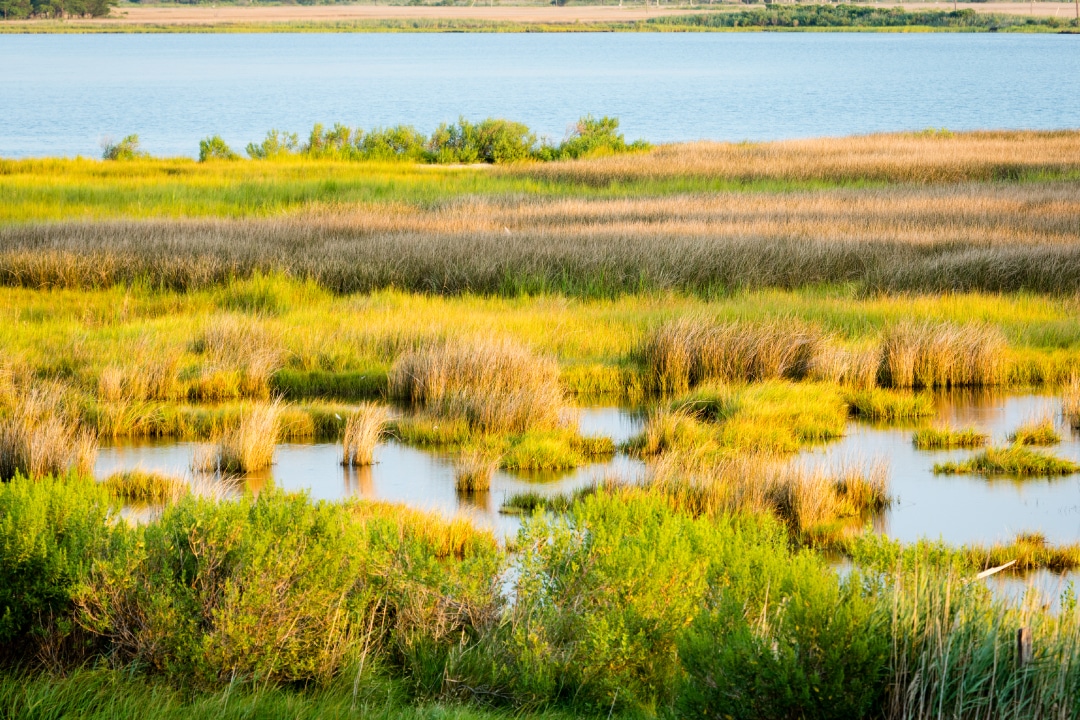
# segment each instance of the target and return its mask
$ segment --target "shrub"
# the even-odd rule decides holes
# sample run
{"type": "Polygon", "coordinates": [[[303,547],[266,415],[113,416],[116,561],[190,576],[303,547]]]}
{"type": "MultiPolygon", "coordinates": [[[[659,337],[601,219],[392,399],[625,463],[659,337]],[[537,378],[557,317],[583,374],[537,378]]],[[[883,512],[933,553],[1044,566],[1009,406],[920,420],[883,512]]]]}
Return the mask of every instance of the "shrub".
{"type": "Polygon", "coordinates": [[[105,554],[114,535],[123,532],[123,526],[114,524],[109,508],[109,499],[104,489],[91,480],[77,477],[30,479],[20,475],[0,484],[0,649],[29,661],[53,631],[63,632],[62,623],[70,620],[73,594],[87,576],[91,565],[105,554]]]}
{"type": "Polygon", "coordinates": [[[233,151],[219,135],[214,136],[202,139],[199,143],[199,162],[205,162],[213,160],[222,160],[231,161],[240,159],[239,155],[233,151]]]}
{"type": "Polygon", "coordinates": [[[284,158],[297,153],[299,149],[299,143],[298,136],[294,133],[286,133],[273,129],[268,132],[266,137],[260,144],[250,143],[246,146],[246,151],[250,158],[258,160],[266,160],[284,158]]]}
{"type": "Polygon", "coordinates": [[[530,158],[537,139],[524,124],[500,119],[490,118],[474,124],[461,117],[456,125],[440,124],[427,143],[427,150],[437,162],[450,163],[503,163],[524,160],[530,158]]]}
{"type": "Polygon", "coordinates": [[[148,158],[149,154],[141,150],[138,134],[133,134],[125,137],[117,143],[107,142],[103,145],[103,156],[103,160],[126,161],[148,158]]]}
{"type": "Polygon", "coordinates": [[[614,154],[649,149],[649,144],[640,140],[628,145],[623,135],[618,132],[619,119],[605,116],[597,119],[590,114],[579,119],[569,134],[557,148],[552,148],[549,152],[550,158],[545,156],[542,149],[541,156],[545,159],[575,159],[592,156],[614,154]]]}
{"type": "Polygon", "coordinates": [[[414,128],[410,126],[399,125],[391,128],[376,128],[361,137],[357,145],[359,151],[364,158],[375,160],[419,160],[424,158],[426,138],[414,128]]]}

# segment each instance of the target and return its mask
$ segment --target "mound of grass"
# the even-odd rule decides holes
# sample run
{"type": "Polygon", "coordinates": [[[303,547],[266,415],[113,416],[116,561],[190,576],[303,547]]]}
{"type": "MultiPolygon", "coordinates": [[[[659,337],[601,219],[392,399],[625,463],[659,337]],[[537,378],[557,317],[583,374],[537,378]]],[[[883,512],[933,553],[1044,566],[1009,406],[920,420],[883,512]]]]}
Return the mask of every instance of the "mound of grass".
{"type": "Polygon", "coordinates": [[[1041,477],[1068,475],[1080,472],[1080,465],[1070,460],[1056,457],[1048,453],[1033,450],[1021,445],[1013,445],[1003,448],[990,448],[965,461],[934,464],[934,472],[938,474],[977,474],[987,476],[1041,477]]]}
{"type": "Polygon", "coordinates": [[[489,450],[482,448],[474,448],[461,452],[455,462],[455,486],[458,493],[470,494],[489,490],[493,474],[500,464],[500,457],[489,450]]]}
{"type": "Polygon", "coordinates": [[[113,474],[106,478],[102,483],[111,497],[124,502],[162,504],[173,501],[191,492],[190,485],[182,479],[159,473],[140,470],[132,470],[113,474]]]}
{"type": "Polygon", "coordinates": [[[278,399],[268,402],[257,402],[246,408],[237,425],[227,428],[217,443],[197,453],[193,461],[193,469],[204,472],[218,472],[227,474],[252,472],[264,469],[272,465],[280,430],[282,404],[278,399]]]}
{"type": "Polygon", "coordinates": [[[923,428],[915,431],[912,440],[915,447],[920,450],[932,450],[958,448],[976,448],[985,446],[989,440],[989,435],[970,428],[960,430],[947,427],[939,428],[923,428]]]}
{"type": "Polygon", "coordinates": [[[1027,422],[1008,436],[1009,443],[1032,446],[1049,446],[1061,443],[1061,437],[1050,418],[1027,422]]]}
{"type": "Polygon", "coordinates": [[[850,392],[844,395],[852,416],[865,420],[890,422],[911,421],[934,415],[935,411],[932,399],[927,395],[901,392],[878,388],[850,392]]]}
{"type": "Polygon", "coordinates": [[[346,466],[363,466],[372,464],[374,460],[374,449],[384,435],[389,418],[389,410],[386,406],[369,403],[364,403],[346,420],[343,438],[343,455],[342,464],[346,466]]]}

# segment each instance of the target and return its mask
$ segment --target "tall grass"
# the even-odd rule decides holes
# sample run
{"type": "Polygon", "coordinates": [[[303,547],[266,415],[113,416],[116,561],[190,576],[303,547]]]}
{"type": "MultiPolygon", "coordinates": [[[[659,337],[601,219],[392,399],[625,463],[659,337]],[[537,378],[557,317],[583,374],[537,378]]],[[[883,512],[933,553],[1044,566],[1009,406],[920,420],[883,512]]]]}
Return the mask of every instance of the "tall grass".
{"type": "Polygon", "coordinates": [[[1000,330],[991,326],[969,324],[961,326],[944,323],[915,323],[905,322],[889,328],[883,340],[881,365],[879,375],[881,383],[888,387],[900,388],[986,386],[1001,384],[1004,379],[1006,341],[1000,330]]]}
{"type": "Polygon", "coordinates": [[[159,504],[175,501],[191,492],[191,486],[182,479],[144,470],[132,470],[112,474],[102,482],[110,496],[116,499],[127,502],[159,504]]]}
{"type": "Polygon", "coordinates": [[[1080,378],[1073,377],[1065,388],[1062,397],[1062,414],[1065,420],[1071,425],[1073,429],[1080,429],[1080,378]]]}
{"type": "Polygon", "coordinates": [[[989,435],[970,428],[957,430],[946,426],[935,428],[922,428],[914,432],[912,441],[915,447],[920,450],[932,450],[958,448],[975,448],[984,446],[989,440],[989,435]]]}
{"type": "Polygon", "coordinates": [[[227,428],[217,442],[197,455],[193,460],[194,469],[205,472],[230,473],[247,473],[264,469],[272,465],[280,428],[280,422],[283,406],[279,399],[252,403],[241,415],[237,425],[227,428]]]}
{"type": "Polygon", "coordinates": [[[1047,446],[1055,445],[1061,442],[1061,436],[1058,432],[1051,417],[1048,416],[1040,419],[1033,419],[1023,424],[1008,436],[1008,442],[1023,445],[1047,446]]]}
{"type": "Polygon", "coordinates": [[[85,475],[92,472],[97,452],[97,440],[93,434],[81,428],[78,421],[64,405],[64,388],[59,383],[18,388],[16,397],[6,417],[0,417],[0,479],[7,480],[18,474],[30,477],[65,474],[71,470],[85,475]]]}
{"type": "Polygon", "coordinates": [[[450,418],[464,418],[473,428],[486,432],[523,432],[532,428],[551,428],[558,425],[564,401],[557,366],[553,360],[537,356],[522,346],[508,340],[439,341],[407,352],[395,361],[389,373],[389,390],[391,395],[420,405],[430,412],[450,418]]]}
{"type": "Polygon", "coordinates": [[[499,456],[484,448],[471,448],[460,453],[454,462],[455,485],[457,492],[464,494],[469,494],[488,491],[490,487],[493,474],[500,464],[499,456]]]}
{"type": "Polygon", "coordinates": [[[373,464],[374,459],[374,449],[385,434],[390,415],[389,410],[386,406],[366,402],[347,418],[343,436],[343,455],[342,464],[346,466],[361,466],[373,464]]]}

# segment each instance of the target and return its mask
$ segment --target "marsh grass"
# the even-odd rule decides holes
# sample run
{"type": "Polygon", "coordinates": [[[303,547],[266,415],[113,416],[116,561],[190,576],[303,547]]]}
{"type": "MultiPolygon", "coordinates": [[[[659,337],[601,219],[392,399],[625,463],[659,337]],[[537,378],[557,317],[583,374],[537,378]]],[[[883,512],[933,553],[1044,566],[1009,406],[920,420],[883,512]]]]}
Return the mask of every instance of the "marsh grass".
{"type": "Polygon", "coordinates": [[[246,407],[240,417],[238,424],[226,429],[216,443],[197,449],[193,458],[192,469],[202,472],[229,474],[254,472],[268,467],[272,464],[280,429],[280,422],[283,406],[280,400],[275,399],[270,401],[256,402],[246,407]]]}
{"type": "Polygon", "coordinates": [[[985,446],[989,440],[989,435],[973,428],[957,429],[945,426],[943,427],[923,428],[916,430],[913,434],[912,441],[915,447],[920,450],[932,450],[958,448],[976,448],[985,446]]]}
{"type": "Polygon", "coordinates": [[[1039,419],[1032,419],[1020,426],[1007,437],[1010,443],[1029,446],[1051,446],[1061,443],[1061,436],[1055,426],[1052,418],[1047,416],[1039,419]]]}
{"type": "Polygon", "coordinates": [[[537,356],[519,344],[506,340],[476,340],[433,343],[407,352],[396,360],[389,373],[389,390],[391,395],[411,402],[440,417],[464,419],[471,428],[484,432],[504,432],[521,433],[533,428],[543,429],[558,427],[564,402],[557,365],[553,360],[537,356]]]}
{"type": "Polygon", "coordinates": [[[1022,445],[1012,445],[1004,448],[988,448],[966,461],[935,464],[934,469],[935,474],[976,474],[989,477],[998,476],[1025,477],[1044,477],[1068,475],[1080,472],[1080,465],[1070,460],[1057,457],[1048,453],[1032,450],[1022,445]]]}
{"type": "Polygon", "coordinates": [[[70,471],[85,475],[92,472],[97,453],[97,438],[91,432],[80,428],[80,424],[65,405],[64,396],[65,389],[61,384],[54,383],[17,388],[15,398],[6,416],[0,417],[0,479],[9,479],[18,474],[34,478],[49,475],[62,475],[70,471]]]}
{"type": "Polygon", "coordinates": [[[286,357],[281,338],[256,317],[232,314],[214,316],[206,324],[201,334],[191,345],[192,351],[205,355],[208,366],[191,391],[195,398],[201,400],[218,400],[233,397],[248,397],[265,398],[270,395],[270,377],[281,367],[286,357]]]}
{"type": "Polygon", "coordinates": [[[888,329],[883,340],[879,380],[885,387],[900,388],[916,388],[990,386],[1001,384],[1005,376],[1005,353],[1007,343],[1000,330],[992,326],[972,324],[960,325],[926,322],[917,323],[903,322],[888,329]]]}
{"type": "Polygon", "coordinates": [[[1065,388],[1062,395],[1062,413],[1063,417],[1071,426],[1075,430],[1080,430],[1080,378],[1073,377],[1065,388]]]}
{"type": "Polygon", "coordinates": [[[374,463],[374,449],[385,434],[390,418],[389,407],[366,402],[347,418],[343,435],[343,455],[342,464],[346,466],[364,466],[374,463]]]}
{"type": "Polygon", "coordinates": [[[111,497],[124,502],[148,504],[163,504],[172,502],[192,492],[192,488],[185,480],[160,473],[136,469],[115,473],[104,479],[102,483],[111,497]]]}
{"type": "Polygon", "coordinates": [[[849,392],[845,396],[851,415],[857,418],[870,421],[893,422],[915,421],[921,418],[933,416],[935,412],[932,398],[926,394],[894,391],[880,388],[849,392]]]}
{"type": "Polygon", "coordinates": [[[461,452],[455,460],[454,466],[455,486],[457,492],[464,494],[471,494],[490,490],[492,476],[500,464],[501,458],[490,450],[483,448],[471,448],[461,452]]]}

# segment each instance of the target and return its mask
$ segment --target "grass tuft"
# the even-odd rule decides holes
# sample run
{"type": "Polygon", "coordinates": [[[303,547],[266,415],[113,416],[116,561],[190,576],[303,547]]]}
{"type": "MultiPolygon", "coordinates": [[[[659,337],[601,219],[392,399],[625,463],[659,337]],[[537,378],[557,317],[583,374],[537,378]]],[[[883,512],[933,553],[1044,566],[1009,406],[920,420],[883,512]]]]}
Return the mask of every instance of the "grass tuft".
{"type": "Polygon", "coordinates": [[[1080,472],[1080,465],[1070,460],[1059,458],[1050,454],[1029,449],[1021,445],[1013,445],[1005,448],[989,448],[966,461],[935,464],[934,472],[938,474],[976,474],[985,476],[1044,477],[1068,475],[1080,472]]]}
{"type": "Polygon", "coordinates": [[[204,472],[213,472],[227,474],[252,472],[264,469],[272,465],[280,428],[280,420],[284,405],[276,399],[268,402],[256,402],[244,410],[237,425],[226,429],[216,444],[197,452],[193,462],[193,469],[204,472]]]}
{"type": "Polygon", "coordinates": [[[182,479],[159,473],[140,470],[131,470],[112,474],[102,482],[111,497],[124,502],[159,504],[169,503],[192,492],[190,485],[182,479]]]}
{"type": "Polygon", "coordinates": [[[500,463],[500,458],[488,450],[481,448],[473,448],[461,452],[455,462],[455,486],[458,493],[469,494],[488,491],[491,485],[492,476],[500,463]]]}
{"type": "Polygon", "coordinates": [[[1006,340],[999,329],[986,325],[925,322],[903,322],[888,329],[883,340],[879,380],[885,387],[902,388],[921,388],[971,386],[988,386],[1001,384],[1005,377],[1005,360],[1006,340]]]}
{"type": "Polygon", "coordinates": [[[1033,446],[1049,446],[1059,444],[1061,440],[1061,436],[1055,427],[1052,419],[1047,417],[1042,419],[1030,421],[1021,426],[1008,436],[1008,442],[1015,444],[1033,446]]]}
{"type": "Polygon", "coordinates": [[[34,478],[50,475],[59,475],[72,471],[85,475],[91,475],[97,452],[97,439],[91,432],[82,429],[64,405],[64,387],[58,384],[48,384],[27,388],[17,388],[16,397],[7,417],[0,418],[0,480],[8,480],[18,474],[34,478]]]}
{"type": "Polygon", "coordinates": [[[347,418],[343,435],[343,455],[342,464],[346,466],[364,466],[372,464],[374,460],[374,449],[385,433],[389,420],[389,409],[385,406],[372,403],[363,403],[356,411],[347,418]]]}
{"type": "Polygon", "coordinates": [[[878,388],[847,393],[845,399],[853,416],[864,420],[889,422],[910,421],[934,415],[935,411],[932,400],[928,395],[894,391],[878,388]]]}
{"type": "Polygon", "coordinates": [[[912,439],[915,447],[920,450],[932,450],[958,448],[976,448],[986,446],[990,436],[971,428],[959,430],[948,427],[940,428],[923,428],[915,431],[912,439]]]}

